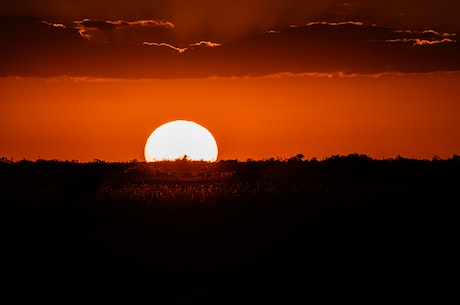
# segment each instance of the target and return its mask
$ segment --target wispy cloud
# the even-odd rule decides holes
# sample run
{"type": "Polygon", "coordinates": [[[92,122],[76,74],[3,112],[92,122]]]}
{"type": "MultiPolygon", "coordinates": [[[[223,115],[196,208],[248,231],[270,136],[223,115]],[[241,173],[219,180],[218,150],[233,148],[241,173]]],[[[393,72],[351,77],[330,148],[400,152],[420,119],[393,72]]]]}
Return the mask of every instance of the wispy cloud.
{"type": "Polygon", "coordinates": [[[207,41],[200,41],[200,42],[189,44],[190,47],[218,47],[223,45],[220,43],[211,42],[207,41]]]}
{"type": "Polygon", "coordinates": [[[143,42],[142,44],[145,46],[150,46],[165,47],[169,48],[178,52],[181,53],[185,52],[188,49],[186,48],[180,48],[167,43],[163,43],[149,42],[143,42]]]}
{"type": "Polygon", "coordinates": [[[406,29],[396,29],[392,31],[395,37],[392,37],[385,40],[385,42],[394,43],[409,43],[415,46],[432,45],[446,43],[454,43],[458,41],[453,38],[457,35],[454,33],[443,33],[430,29],[421,31],[406,29]]]}
{"type": "Polygon", "coordinates": [[[335,22],[319,21],[317,22],[310,22],[306,24],[307,26],[320,25],[337,26],[346,25],[350,25],[363,26],[364,24],[363,22],[353,21],[335,22]]]}
{"type": "Polygon", "coordinates": [[[209,47],[213,48],[214,47],[219,47],[223,45],[220,43],[211,42],[207,41],[202,41],[195,43],[190,43],[188,47],[180,48],[168,43],[160,42],[162,43],[152,42],[148,42],[146,41],[142,43],[142,45],[147,46],[166,47],[176,51],[180,53],[183,53],[190,49],[192,49],[196,47],[209,47]]]}
{"type": "Polygon", "coordinates": [[[431,40],[415,38],[402,38],[400,39],[389,39],[384,42],[397,43],[411,43],[415,46],[432,45],[443,43],[453,43],[457,41],[452,39],[446,38],[439,40],[431,40]]]}
{"type": "Polygon", "coordinates": [[[158,20],[137,20],[133,21],[117,20],[113,21],[109,20],[102,20],[84,19],[79,21],[74,21],[75,26],[83,37],[90,40],[96,37],[107,36],[113,34],[112,32],[118,30],[122,30],[133,29],[133,33],[138,28],[144,28],[156,30],[160,29],[167,30],[175,29],[175,25],[171,21],[158,20]]]}
{"type": "Polygon", "coordinates": [[[150,20],[125,21],[121,20],[111,21],[83,20],[78,24],[92,38],[88,41],[82,38],[74,24],[63,24],[27,18],[0,18],[0,29],[3,34],[0,61],[0,76],[18,75],[23,76],[53,76],[60,75],[106,77],[149,78],[190,78],[215,76],[230,77],[275,75],[280,78],[285,73],[296,75],[309,74],[322,77],[361,74],[371,74],[391,72],[412,73],[439,71],[460,71],[460,45],[456,34],[432,29],[422,30],[396,29],[354,21],[334,22],[317,22],[291,27],[274,28],[270,31],[263,31],[243,39],[221,43],[209,38],[200,38],[188,41],[180,40],[172,23],[150,20]]]}
{"type": "Polygon", "coordinates": [[[54,27],[59,28],[66,28],[66,26],[64,24],[60,23],[53,23],[46,21],[42,20],[41,23],[54,27]]]}
{"type": "Polygon", "coordinates": [[[377,38],[367,41],[370,42],[382,41],[390,43],[410,43],[415,46],[432,45],[444,43],[450,43],[457,42],[457,40],[453,39],[457,35],[454,33],[443,33],[432,29],[422,30],[400,29],[395,29],[383,27],[379,27],[375,24],[366,25],[363,22],[355,21],[333,22],[321,21],[313,22],[307,23],[306,27],[317,25],[335,26],[352,25],[360,27],[369,27],[384,30],[382,31],[373,33],[373,35],[385,35],[379,39],[377,38]]]}
{"type": "Polygon", "coordinates": [[[127,21],[123,20],[109,21],[93,20],[89,19],[85,19],[80,21],[75,21],[74,23],[82,27],[87,28],[95,28],[101,30],[110,30],[119,27],[139,26],[148,27],[173,28],[175,27],[173,23],[169,21],[157,20],[145,20],[127,21]]]}

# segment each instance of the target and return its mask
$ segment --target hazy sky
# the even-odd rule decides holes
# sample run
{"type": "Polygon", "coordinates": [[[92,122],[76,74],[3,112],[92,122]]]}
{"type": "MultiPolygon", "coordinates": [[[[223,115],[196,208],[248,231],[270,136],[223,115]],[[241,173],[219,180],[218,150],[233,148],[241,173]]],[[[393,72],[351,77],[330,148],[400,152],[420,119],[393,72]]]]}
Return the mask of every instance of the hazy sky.
{"type": "Polygon", "coordinates": [[[460,111],[457,91],[460,80],[460,1],[295,1],[209,1],[156,1],[142,0],[120,1],[81,1],[24,0],[20,1],[1,1],[0,18],[0,156],[34,159],[38,157],[89,160],[96,158],[111,160],[141,159],[145,140],[155,127],[170,120],[179,119],[195,120],[216,134],[221,158],[237,158],[288,157],[298,153],[317,157],[358,152],[377,157],[393,157],[399,154],[426,159],[436,154],[446,157],[460,153],[460,111]]]}

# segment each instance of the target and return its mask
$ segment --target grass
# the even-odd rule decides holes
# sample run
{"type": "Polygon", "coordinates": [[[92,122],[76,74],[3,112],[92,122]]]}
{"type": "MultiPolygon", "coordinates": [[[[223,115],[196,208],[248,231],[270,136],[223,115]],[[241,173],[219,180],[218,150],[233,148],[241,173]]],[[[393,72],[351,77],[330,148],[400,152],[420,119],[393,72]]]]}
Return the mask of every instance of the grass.
{"type": "Polygon", "coordinates": [[[449,301],[455,296],[455,285],[450,280],[456,259],[455,244],[460,178],[460,159],[456,156],[446,160],[419,160],[407,159],[375,160],[363,155],[333,156],[323,161],[311,160],[222,161],[215,163],[179,161],[150,164],[139,162],[117,163],[96,162],[86,163],[38,160],[13,162],[4,159],[0,164],[0,186],[4,232],[4,252],[8,268],[4,274],[9,283],[5,290],[20,303],[43,301],[50,303],[200,304],[271,303],[379,303],[398,302],[409,303],[449,301]]]}

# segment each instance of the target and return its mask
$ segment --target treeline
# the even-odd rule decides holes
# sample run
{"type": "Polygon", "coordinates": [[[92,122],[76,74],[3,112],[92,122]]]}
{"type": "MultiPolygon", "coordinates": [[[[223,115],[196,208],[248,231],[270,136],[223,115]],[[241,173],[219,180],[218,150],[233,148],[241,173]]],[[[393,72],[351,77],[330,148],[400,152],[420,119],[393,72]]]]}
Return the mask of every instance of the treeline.
{"type": "Polygon", "coordinates": [[[114,184],[134,183],[138,184],[162,182],[167,183],[185,182],[226,181],[236,181],[252,183],[262,182],[287,183],[302,182],[319,183],[368,182],[372,181],[385,183],[390,182],[419,181],[424,179],[445,181],[458,179],[458,172],[460,161],[460,156],[455,155],[447,159],[434,158],[430,160],[411,159],[400,157],[388,159],[373,159],[363,154],[352,154],[345,156],[335,155],[320,161],[314,158],[306,161],[302,154],[286,159],[273,159],[239,161],[235,160],[222,160],[214,163],[182,160],[148,163],[135,160],[127,162],[107,162],[99,160],[88,162],[49,160],[39,159],[35,161],[25,160],[14,161],[7,158],[0,158],[0,177],[2,185],[20,181],[24,184],[39,184],[54,179],[61,181],[76,179],[81,180],[96,180],[114,184]]]}
{"type": "Polygon", "coordinates": [[[150,163],[140,162],[81,162],[51,160],[21,161],[1,160],[0,165],[0,207],[4,225],[3,250],[9,267],[4,274],[9,286],[5,288],[21,303],[43,300],[58,304],[102,303],[145,304],[191,304],[290,303],[340,304],[347,303],[391,303],[396,299],[404,303],[450,303],[458,290],[450,274],[458,258],[456,247],[460,190],[460,158],[421,160],[401,158],[376,160],[364,155],[353,154],[346,156],[333,156],[324,160],[305,160],[301,155],[285,160],[194,162],[184,161],[150,163]]]}
{"type": "Polygon", "coordinates": [[[366,193],[403,193],[410,189],[414,192],[426,189],[455,189],[455,185],[460,185],[460,157],[456,155],[448,159],[417,160],[398,157],[394,159],[375,160],[365,155],[352,154],[347,156],[333,156],[320,161],[315,159],[304,160],[302,154],[285,160],[270,159],[258,161],[252,160],[247,161],[225,160],[213,163],[181,160],[166,162],[147,163],[134,161],[130,162],[108,162],[98,161],[86,163],[71,161],[43,160],[31,161],[23,160],[15,162],[3,158],[0,164],[0,190],[4,198],[27,201],[43,200],[48,202],[52,198],[63,203],[78,200],[119,203],[134,202],[145,205],[168,206],[191,203],[201,206],[214,206],[232,202],[248,202],[255,203],[295,201],[302,202],[306,197],[319,194],[344,198],[344,193],[357,197],[366,193]]]}

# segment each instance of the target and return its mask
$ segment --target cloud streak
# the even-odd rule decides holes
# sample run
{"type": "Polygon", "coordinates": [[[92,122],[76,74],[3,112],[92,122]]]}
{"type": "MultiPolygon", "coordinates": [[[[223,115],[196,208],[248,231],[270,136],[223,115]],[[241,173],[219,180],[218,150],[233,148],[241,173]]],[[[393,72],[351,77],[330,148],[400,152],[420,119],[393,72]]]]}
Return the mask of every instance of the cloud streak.
{"type": "Polygon", "coordinates": [[[395,43],[410,43],[414,46],[432,45],[444,43],[454,43],[458,41],[447,38],[444,38],[440,40],[430,40],[414,38],[401,38],[399,39],[390,39],[386,40],[386,42],[395,43]]]}
{"type": "Polygon", "coordinates": [[[341,73],[349,75],[391,73],[427,73],[435,71],[460,71],[460,47],[455,34],[430,29],[426,30],[398,29],[352,21],[338,22],[312,22],[302,26],[276,28],[234,41],[223,43],[205,39],[181,44],[174,40],[176,27],[172,23],[148,20],[129,21],[89,21],[76,27],[28,18],[0,18],[0,28],[3,46],[0,50],[0,76],[63,76],[141,78],[176,78],[261,76],[266,75],[316,73],[327,75],[341,73]],[[92,30],[90,39],[83,39],[79,33],[80,27],[92,30]]]}
{"type": "Polygon", "coordinates": [[[452,0],[427,0],[421,1],[407,0],[393,1],[389,4],[388,0],[325,0],[321,1],[311,0],[253,0],[249,1],[235,0],[220,0],[218,6],[214,0],[201,0],[197,1],[179,0],[157,1],[147,0],[111,1],[105,5],[93,0],[68,0],[56,5],[56,0],[24,0],[20,1],[3,1],[0,7],[0,16],[39,16],[43,19],[58,21],[64,24],[68,24],[75,20],[86,18],[93,20],[126,20],[159,19],[172,21],[176,27],[179,35],[189,42],[204,40],[229,42],[274,28],[283,28],[293,24],[302,24],[316,20],[340,23],[346,20],[354,20],[369,24],[377,24],[387,27],[402,27],[415,29],[436,28],[441,31],[460,32],[460,22],[459,18],[460,2],[452,0]]]}
{"type": "Polygon", "coordinates": [[[86,28],[90,28],[102,30],[112,30],[116,28],[122,27],[139,26],[146,27],[165,28],[169,28],[171,29],[175,27],[173,23],[169,21],[155,20],[146,20],[126,21],[122,20],[112,21],[105,21],[97,20],[85,19],[81,21],[75,21],[74,23],[81,27],[86,28]]]}
{"type": "Polygon", "coordinates": [[[60,23],[53,23],[46,21],[40,21],[44,24],[55,27],[60,28],[66,28],[66,26],[64,24],[60,23]]]}
{"type": "Polygon", "coordinates": [[[207,41],[199,41],[201,42],[189,44],[190,47],[218,47],[222,46],[222,43],[218,43],[207,41]]]}
{"type": "Polygon", "coordinates": [[[189,44],[189,47],[180,48],[168,43],[160,42],[162,43],[152,42],[143,42],[142,45],[147,46],[167,47],[180,53],[184,53],[188,50],[195,49],[196,47],[201,48],[199,47],[213,48],[222,46],[222,44],[220,43],[211,42],[207,41],[199,41],[201,42],[193,43],[189,44]]]}
{"type": "Polygon", "coordinates": [[[169,48],[178,52],[181,53],[185,52],[188,49],[186,48],[182,48],[176,47],[170,44],[166,43],[147,42],[143,42],[143,45],[146,46],[150,46],[165,47],[169,48]]]}
{"type": "Polygon", "coordinates": [[[176,27],[172,22],[161,20],[136,20],[132,21],[118,20],[113,21],[109,20],[100,20],[84,19],[82,20],[73,22],[75,27],[79,32],[81,36],[88,40],[95,40],[96,42],[116,40],[120,40],[120,37],[126,38],[131,36],[135,41],[140,34],[141,33],[146,33],[154,35],[162,31],[167,32],[172,30],[176,27]],[[118,36],[118,38],[113,38],[118,36]]]}
{"type": "Polygon", "coordinates": [[[333,26],[352,25],[358,26],[362,26],[365,24],[362,22],[352,21],[334,22],[320,21],[316,21],[318,22],[310,22],[306,24],[306,26],[321,25],[333,26]]]}

